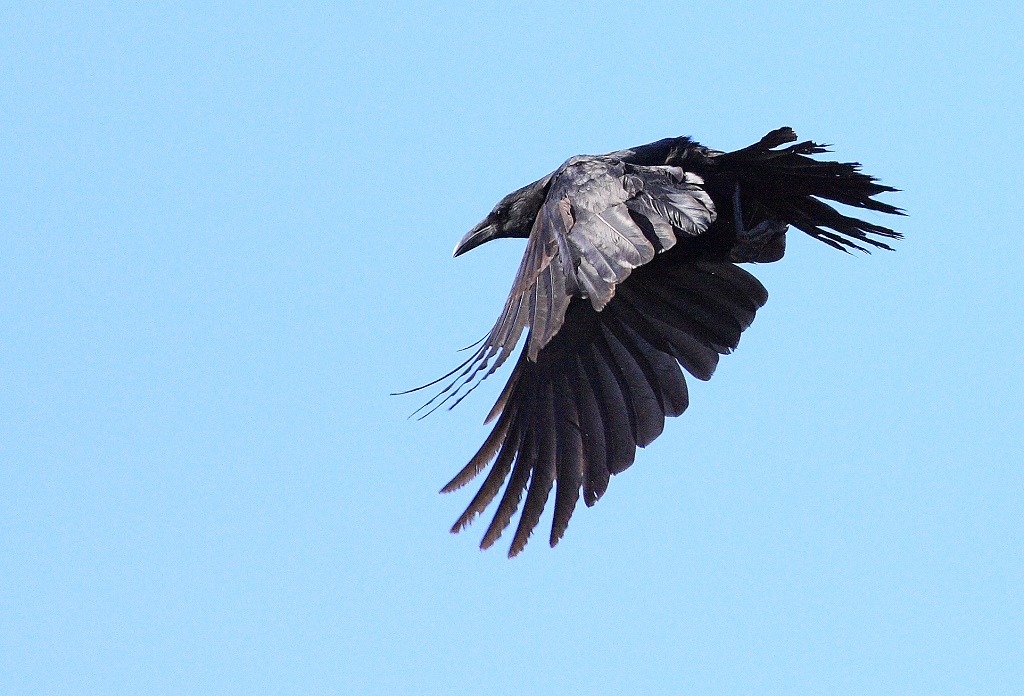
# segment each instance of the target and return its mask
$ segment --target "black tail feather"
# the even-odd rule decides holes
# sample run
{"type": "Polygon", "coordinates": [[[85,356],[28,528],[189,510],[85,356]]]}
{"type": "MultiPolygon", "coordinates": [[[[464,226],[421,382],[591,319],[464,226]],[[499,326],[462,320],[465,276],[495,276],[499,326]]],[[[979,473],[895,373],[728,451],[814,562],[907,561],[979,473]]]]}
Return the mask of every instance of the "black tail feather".
{"type": "Polygon", "coordinates": [[[795,227],[831,246],[847,251],[853,249],[869,251],[867,246],[891,250],[885,239],[902,239],[901,234],[887,227],[844,215],[821,199],[829,200],[849,206],[889,214],[904,215],[904,210],[875,199],[877,195],[899,190],[879,183],[877,179],[860,171],[860,164],[815,160],[810,155],[828,152],[827,147],[808,141],[777,149],[781,145],[796,140],[797,136],[791,128],[784,127],[770,133],[753,145],[717,157],[720,168],[735,177],[745,195],[754,199],[768,210],[772,217],[795,227]]]}

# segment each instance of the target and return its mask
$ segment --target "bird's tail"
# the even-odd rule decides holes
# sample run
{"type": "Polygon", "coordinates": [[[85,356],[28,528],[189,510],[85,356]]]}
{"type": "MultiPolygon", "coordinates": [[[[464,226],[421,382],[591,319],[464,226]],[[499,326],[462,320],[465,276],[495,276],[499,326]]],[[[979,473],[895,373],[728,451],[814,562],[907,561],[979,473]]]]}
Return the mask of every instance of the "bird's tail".
{"type": "Polygon", "coordinates": [[[902,238],[901,234],[889,228],[842,214],[821,199],[826,199],[850,206],[892,214],[903,215],[902,209],[874,199],[875,195],[898,190],[878,183],[874,177],[861,173],[859,164],[816,160],[809,156],[829,151],[826,147],[809,141],[781,147],[798,139],[796,134],[790,127],[783,127],[768,134],[751,146],[718,156],[716,164],[721,172],[729,174],[736,181],[745,201],[750,200],[766,209],[768,217],[793,226],[833,247],[846,251],[853,249],[869,251],[864,245],[891,250],[884,240],[902,238]]]}

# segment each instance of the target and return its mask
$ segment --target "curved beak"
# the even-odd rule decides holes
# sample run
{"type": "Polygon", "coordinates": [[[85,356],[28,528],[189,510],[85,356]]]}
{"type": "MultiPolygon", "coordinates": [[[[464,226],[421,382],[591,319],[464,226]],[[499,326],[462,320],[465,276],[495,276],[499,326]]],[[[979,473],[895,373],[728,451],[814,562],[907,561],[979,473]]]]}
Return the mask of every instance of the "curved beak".
{"type": "Polygon", "coordinates": [[[458,243],[453,251],[453,256],[457,257],[466,252],[494,238],[498,232],[496,224],[489,222],[489,218],[484,220],[469,231],[458,243]]]}

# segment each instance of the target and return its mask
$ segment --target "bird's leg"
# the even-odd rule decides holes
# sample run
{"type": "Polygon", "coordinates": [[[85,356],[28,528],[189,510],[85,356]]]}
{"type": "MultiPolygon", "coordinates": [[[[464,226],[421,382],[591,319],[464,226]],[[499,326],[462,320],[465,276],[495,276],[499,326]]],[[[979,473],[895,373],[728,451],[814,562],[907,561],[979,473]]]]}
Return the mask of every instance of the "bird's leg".
{"type": "Polygon", "coordinates": [[[765,220],[748,230],[744,224],[739,182],[734,188],[733,201],[734,223],[737,241],[730,253],[732,262],[769,262],[779,260],[783,256],[785,249],[785,234],[789,225],[778,221],[765,220]]]}

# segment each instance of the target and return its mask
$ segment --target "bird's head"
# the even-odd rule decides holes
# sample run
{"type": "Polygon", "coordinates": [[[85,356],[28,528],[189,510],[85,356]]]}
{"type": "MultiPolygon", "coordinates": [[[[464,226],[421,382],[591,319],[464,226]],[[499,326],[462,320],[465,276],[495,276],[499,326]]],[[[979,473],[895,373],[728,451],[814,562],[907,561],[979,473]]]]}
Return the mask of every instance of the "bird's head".
{"type": "Polygon", "coordinates": [[[469,231],[458,243],[453,252],[453,256],[458,256],[494,238],[510,236],[503,233],[507,226],[509,215],[509,208],[504,198],[486,217],[469,231]]]}
{"type": "Polygon", "coordinates": [[[524,187],[502,198],[487,216],[464,236],[455,247],[453,256],[458,256],[492,239],[501,238],[525,238],[529,237],[535,219],[545,198],[551,177],[549,176],[524,187]]]}

